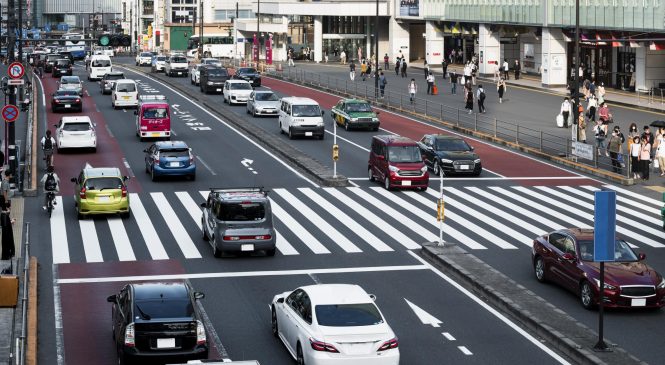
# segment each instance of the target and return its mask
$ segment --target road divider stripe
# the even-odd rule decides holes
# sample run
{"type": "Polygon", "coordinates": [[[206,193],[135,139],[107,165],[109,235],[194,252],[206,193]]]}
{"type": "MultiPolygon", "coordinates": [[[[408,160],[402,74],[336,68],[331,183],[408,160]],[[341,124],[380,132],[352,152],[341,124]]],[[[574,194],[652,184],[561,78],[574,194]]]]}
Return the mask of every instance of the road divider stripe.
{"type": "Polygon", "coordinates": [[[136,258],[134,253],[128,236],[124,226],[120,217],[109,217],[107,219],[110,229],[114,244],[120,261],[135,261],[136,258]]]}
{"type": "Polygon", "coordinates": [[[201,221],[202,217],[202,210],[200,206],[194,201],[190,194],[181,191],[175,193],[178,198],[183,206],[185,207],[188,212],[190,216],[198,226],[201,231],[202,229],[202,225],[201,221]]]}
{"type": "Polygon", "coordinates": [[[133,216],[136,221],[152,259],[155,260],[164,260],[169,258],[161,241],[137,193],[130,193],[130,207],[133,216]]]}
{"type": "Polygon", "coordinates": [[[93,262],[103,262],[103,256],[101,251],[101,247],[99,242],[94,220],[80,220],[79,225],[81,233],[84,252],[86,258],[86,262],[90,263],[93,262]]]}
{"type": "Polygon", "coordinates": [[[278,204],[271,198],[271,207],[276,218],[280,221],[292,232],[311,250],[316,254],[329,254],[330,252],[327,248],[306,229],[295,219],[289,214],[278,204]]]}
{"type": "Polygon", "coordinates": [[[276,238],[276,246],[279,251],[284,255],[297,255],[299,254],[297,250],[283,237],[279,231],[275,230],[276,238]]]}
{"type": "Polygon", "coordinates": [[[150,193],[150,194],[164,219],[168,228],[171,232],[182,252],[185,258],[200,258],[202,257],[191,238],[187,233],[179,218],[168,202],[163,193],[150,193]]]}
{"type": "MultiPolygon", "coordinates": [[[[640,206],[644,204],[637,204],[633,205],[635,202],[625,198],[617,194],[617,202],[621,202],[631,207],[624,206],[620,204],[616,205],[617,210],[633,216],[637,218],[661,226],[663,223],[662,219],[660,216],[660,211],[654,209],[654,213],[658,213],[658,218],[655,216],[650,216],[636,211],[636,206],[640,206]]],[[[580,197],[584,199],[594,201],[595,198],[593,193],[587,193],[573,188],[568,186],[562,186],[560,188],[580,197]]],[[[649,209],[651,208],[645,207],[649,209]]]]}
{"type": "Polygon", "coordinates": [[[52,253],[53,260],[53,264],[69,263],[70,259],[66,228],[65,222],[63,201],[61,196],[56,196],[55,200],[59,209],[54,209],[50,220],[52,253]]]}

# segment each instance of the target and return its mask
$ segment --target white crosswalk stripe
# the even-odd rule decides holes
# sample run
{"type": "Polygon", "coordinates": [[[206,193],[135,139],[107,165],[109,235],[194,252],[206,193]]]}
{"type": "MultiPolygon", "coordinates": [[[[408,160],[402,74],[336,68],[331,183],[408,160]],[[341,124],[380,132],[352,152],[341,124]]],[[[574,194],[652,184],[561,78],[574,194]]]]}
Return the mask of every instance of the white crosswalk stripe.
{"type": "MultiPolygon", "coordinates": [[[[330,254],[333,245],[340,254],[367,252],[389,252],[419,248],[421,242],[438,241],[439,226],[435,214],[438,191],[429,188],[425,193],[410,191],[388,191],[380,187],[274,189],[269,197],[274,217],[276,244],[280,255],[288,256],[330,254]]],[[[205,245],[200,235],[202,209],[197,202],[207,198],[209,191],[130,193],[131,217],[125,220],[114,216],[89,218],[82,220],[67,216],[72,197],[56,197],[58,209],[54,210],[50,223],[53,264],[64,264],[82,260],[88,262],[178,259],[211,259],[212,253],[207,250],[200,253],[197,244],[205,245]],[[110,235],[104,233],[108,224],[110,235]]],[[[568,227],[590,228],[593,223],[593,192],[601,189],[593,186],[491,186],[487,187],[445,187],[446,219],[443,225],[444,238],[461,244],[472,250],[512,250],[528,248],[536,236],[552,230],[568,227]]],[[[634,193],[617,187],[617,232],[634,241],[630,243],[632,247],[665,248],[665,244],[661,243],[662,223],[656,201],[638,198],[634,193]]]]}

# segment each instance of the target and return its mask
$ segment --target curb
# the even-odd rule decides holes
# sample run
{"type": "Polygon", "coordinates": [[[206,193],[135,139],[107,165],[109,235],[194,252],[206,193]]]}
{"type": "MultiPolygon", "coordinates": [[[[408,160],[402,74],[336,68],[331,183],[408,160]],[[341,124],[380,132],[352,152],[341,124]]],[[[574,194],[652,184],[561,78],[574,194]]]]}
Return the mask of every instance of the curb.
{"type": "MultiPolygon", "coordinates": [[[[199,99],[200,95],[195,93],[179,84],[173,83],[166,76],[155,73],[150,73],[145,74],[165,83],[200,103],[217,116],[223,120],[231,124],[234,128],[239,129],[251,136],[264,147],[290,162],[303,172],[312,177],[322,186],[333,187],[342,187],[351,186],[346,176],[338,175],[334,178],[332,169],[326,166],[316,159],[309,157],[303,152],[289,144],[284,143],[284,141],[260,128],[254,128],[241,120],[231,113],[224,114],[218,111],[219,106],[211,105],[206,101],[199,99]]],[[[137,72],[144,73],[143,70],[132,65],[124,65],[122,66],[137,72]]]]}
{"type": "Polygon", "coordinates": [[[482,297],[494,307],[518,321],[532,333],[545,339],[552,347],[571,359],[575,364],[646,365],[645,363],[612,342],[605,338],[606,343],[612,348],[612,352],[594,352],[593,347],[598,338],[598,334],[569,315],[550,304],[545,300],[453,243],[440,247],[435,243],[425,243],[418,254],[440,270],[456,279],[465,287],[482,297]]]}
{"type": "Polygon", "coordinates": [[[37,363],[38,326],[38,297],[37,293],[38,281],[37,271],[38,265],[37,258],[33,256],[30,257],[29,270],[29,274],[30,280],[28,290],[28,310],[27,335],[26,358],[26,365],[36,365],[37,363]]]}

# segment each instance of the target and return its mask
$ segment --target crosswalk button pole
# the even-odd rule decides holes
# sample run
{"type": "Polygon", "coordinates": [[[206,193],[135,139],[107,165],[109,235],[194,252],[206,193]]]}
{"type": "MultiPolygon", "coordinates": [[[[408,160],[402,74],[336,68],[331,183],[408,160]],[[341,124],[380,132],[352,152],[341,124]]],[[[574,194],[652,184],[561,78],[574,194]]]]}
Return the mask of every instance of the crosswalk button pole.
{"type": "Polygon", "coordinates": [[[437,221],[444,221],[445,217],[445,204],[443,199],[439,199],[437,202],[437,221]]]}
{"type": "Polygon", "coordinates": [[[334,161],[338,161],[339,157],[339,146],[336,144],[334,144],[332,150],[332,158],[334,161]]]}

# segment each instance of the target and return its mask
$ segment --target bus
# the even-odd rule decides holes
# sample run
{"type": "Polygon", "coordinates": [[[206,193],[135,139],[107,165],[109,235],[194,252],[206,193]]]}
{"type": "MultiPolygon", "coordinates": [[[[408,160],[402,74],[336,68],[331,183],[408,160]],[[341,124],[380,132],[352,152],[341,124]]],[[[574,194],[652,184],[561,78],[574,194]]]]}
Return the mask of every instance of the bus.
{"type": "MultiPolygon", "coordinates": [[[[234,40],[232,36],[220,34],[204,34],[203,39],[203,57],[228,58],[233,58],[234,48],[234,40]]],[[[196,56],[199,45],[199,35],[194,35],[189,38],[187,48],[187,55],[191,57],[196,56]]]]}
{"type": "Polygon", "coordinates": [[[81,59],[85,58],[85,42],[82,40],[86,37],[82,34],[78,33],[65,33],[62,37],[65,41],[65,50],[71,53],[74,59],[81,59]]]}

